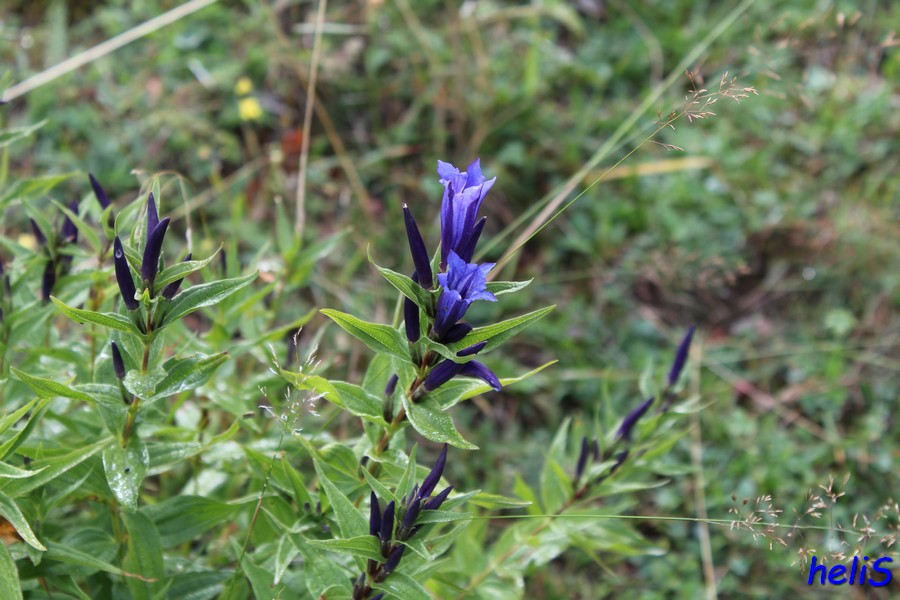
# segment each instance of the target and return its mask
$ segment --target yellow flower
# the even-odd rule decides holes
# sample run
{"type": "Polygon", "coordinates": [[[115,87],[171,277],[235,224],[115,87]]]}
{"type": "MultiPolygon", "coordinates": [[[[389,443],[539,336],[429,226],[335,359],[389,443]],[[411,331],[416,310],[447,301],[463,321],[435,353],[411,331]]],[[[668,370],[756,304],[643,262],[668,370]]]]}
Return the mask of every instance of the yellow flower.
{"type": "Polygon", "coordinates": [[[239,114],[241,119],[245,121],[250,121],[259,119],[262,116],[263,112],[262,108],[258,100],[254,97],[247,97],[239,100],[238,103],[239,114]]]}
{"type": "Polygon", "coordinates": [[[242,96],[250,93],[253,89],[253,83],[249,78],[245,77],[240,77],[237,81],[234,89],[235,93],[242,96]]]}

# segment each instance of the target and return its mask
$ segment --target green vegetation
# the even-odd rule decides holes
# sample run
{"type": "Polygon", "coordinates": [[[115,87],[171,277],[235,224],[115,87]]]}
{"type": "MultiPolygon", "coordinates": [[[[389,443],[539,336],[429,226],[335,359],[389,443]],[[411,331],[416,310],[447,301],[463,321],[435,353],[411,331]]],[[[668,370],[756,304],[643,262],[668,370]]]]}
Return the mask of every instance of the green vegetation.
{"type": "MultiPolygon", "coordinates": [[[[453,432],[477,452],[452,439],[444,477],[455,489],[435,536],[466,522],[426,587],[435,598],[819,597],[806,583],[809,556],[896,555],[898,483],[893,461],[900,455],[900,297],[898,103],[900,5],[875,2],[545,0],[529,3],[380,0],[329,3],[317,22],[318,2],[213,2],[105,55],[97,46],[179,5],[168,0],[85,2],[13,0],[0,8],[0,57],[9,103],[0,108],[0,258],[12,285],[0,297],[0,539],[0,575],[18,571],[25,597],[124,598],[300,597],[335,575],[331,563],[379,552],[368,540],[342,554],[324,541],[347,503],[368,515],[369,489],[358,464],[387,423],[367,403],[387,378],[375,352],[407,353],[401,326],[384,350],[355,340],[345,316],[398,326],[403,313],[397,292],[372,264],[395,271],[395,286],[408,285],[411,268],[401,206],[408,203],[431,253],[441,237],[437,159],[464,166],[476,157],[495,184],[480,211],[488,218],[475,260],[497,262],[496,281],[533,281],[524,289],[473,305],[466,318],[481,327],[556,305],[483,360],[503,381],[538,371],[510,386],[452,405],[453,432]],[[163,248],[171,277],[191,271],[182,288],[209,290],[155,338],[127,318],[113,274],[113,230],[137,275],[146,238],[144,212],[151,190],[171,222],[163,248]],[[582,436],[611,440],[623,418],[646,397],[660,396],[678,343],[691,324],[698,330],[673,411],[643,420],[635,430],[641,454],[570,518],[547,519],[573,489],[551,466],[573,473],[582,436]],[[18,83],[84,51],[97,54],[86,65],[18,94],[18,83]],[[518,534],[537,551],[494,572],[488,566],[518,534]],[[132,406],[118,401],[145,382],[139,436],[121,435],[132,406]],[[357,405],[338,407],[327,379],[365,387],[357,405]],[[117,389],[109,341],[124,344],[129,375],[117,389]],[[118,490],[109,480],[117,464],[143,464],[118,490]],[[114,207],[103,211],[88,183],[88,172],[101,181],[114,207]],[[117,315],[92,321],[76,309],[117,315]],[[318,546],[304,546],[289,536],[317,537],[318,546]],[[542,500],[523,508],[529,485],[542,500]],[[315,61],[315,104],[307,101],[315,61]],[[564,482],[548,499],[548,478],[564,482]]],[[[392,441],[382,474],[389,489],[422,481],[440,453],[437,434],[426,439],[407,427],[392,441]]],[[[410,551],[404,559],[423,583],[429,562],[410,551]]]]}

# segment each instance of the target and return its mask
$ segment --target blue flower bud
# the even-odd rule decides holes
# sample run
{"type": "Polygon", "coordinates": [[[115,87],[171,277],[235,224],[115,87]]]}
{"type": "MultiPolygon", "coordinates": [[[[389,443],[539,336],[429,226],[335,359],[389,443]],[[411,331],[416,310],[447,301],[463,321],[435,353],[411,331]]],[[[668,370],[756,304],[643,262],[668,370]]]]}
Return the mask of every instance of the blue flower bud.
{"type": "Polygon", "coordinates": [[[99,203],[102,209],[106,209],[110,205],[110,201],[105,191],[102,187],[97,179],[93,175],[89,173],[90,184],[99,203]]]}
{"type": "MultiPolygon", "coordinates": [[[[167,300],[172,300],[175,296],[184,279],[183,277],[179,279],[170,283],[164,288],[162,292],[162,296],[167,300]]],[[[184,262],[190,261],[192,257],[192,253],[188,253],[183,261],[184,262]]]]}
{"type": "Polygon", "coordinates": [[[126,257],[120,240],[117,235],[114,240],[114,262],[116,278],[118,283],[123,300],[128,310],[136,310],[139,306],[139,301],[135,299],[136,289],[126,257]]]}
{"type": "Polygon", "coordinates": [[[379,503],[376,495],[373,490],[370,494],[370,512],[369,529],[370,535],[378,537],[381,529],[381,513],[379,503]]]}
{"type": "Polygon", "coordinates": [[[159,222],[149,235],[145,245],[141,269],[142,278],[147,288],[150,292],[151,298],[153,295],[153,286],[159,267],[159,260],[165,235],[170,219],[167,217],[159,222]]]}
{"type": "Polygon", "coordinates": [[[385,575],[392,573],[401,560],[405,550],[405,546],[401,545],[395,546],[383,567],[383,571],[385,575]]]}
{"type": "Polygon", "coordinates": [[[624,419],[617,432],[617,438],[629,441],[633,428],[639,420],[647,411],[654,401],[654,397],[650,397],[630,412],[624,419]]]}
{"type": "Polygon", "coordinates": [[[442,476],[446,463],[448,444],[445,443],[430,473],[424,480],[417,494],[419,499],[424,499],[429,497],[432,493],[442,476]]]}
{"type": "Polygon", "coordinates": [[[685,364],[689,351],[691,343],[695,330],[695,326],[691,326],[680,344],[668,377],[668,387],[673,386],[678,380],[685,364]]]}
{"type": "Polygon", "coordinates": [[[145,235],[149,236],[156,228],[158,226],[159,220],[157,209],[154,197],[152,192],[150,192],[148,198],[146,229],[145,235]]]}
{"type": "Polygon", "coordinates": [[[432,497],[425,502],[422,507],[423,510],[438,510],[443,503],[447,498],[453,488],[452,484],[446,488],[437,495],[432,497]]]}
{"type": "Polygon", "coordinates": [[[584,472],[585,467],[586,467],[589,450],[587,437],[585,435],[582,439],[580,452],[575,472],[575,478],[576,483],[580,479],[584,472]]]}
{"type": "Polygon", "coordinates": [[[122,355],[116,343],[112,341],[111,345],[113,366],[116,377],[121,380],[125,377],[126,371],[122,355]]]}
{"type": "Polygon", "coordinates": [[[42,288],[41,290],[42,302],[48,302],[52,293],[56,280],[56,263],[51,259],[47,261],[42,277],[42,288]]]}
{"type": "Polygon", "coordinates": [[[433,279],[429,256],[423,239],[415,221],[407,205],[403,203],[403,208],[406,231],[411,254],[420,285],[427,290],[432,288],[433,284],[433,279]]]}

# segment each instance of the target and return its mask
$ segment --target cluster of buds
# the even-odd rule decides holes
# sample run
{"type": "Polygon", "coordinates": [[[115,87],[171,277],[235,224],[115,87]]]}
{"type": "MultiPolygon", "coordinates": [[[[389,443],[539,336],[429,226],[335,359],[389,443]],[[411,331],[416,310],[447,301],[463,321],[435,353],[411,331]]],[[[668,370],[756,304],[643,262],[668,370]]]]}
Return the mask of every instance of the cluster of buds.
{"type": "MultiPolygon", "coordinates": [[[[438,510],[450,494],[453,486],[448,486],[436,495],[432,495],[442,476],[446,461],[448,447],[445,443],[442,450],[431,471],[425,478],[420,486],[416,484],[408,496],[401,499],[399,507],[392,499],[382,511],[374,490],[370,496],[369,534],[376,537],[379,542],[383,561],[368,560],[366,572],[360,574],[355,583],[352,598],[356,600],[365,600],[372,591],[370,583],[381,583],[395,570],[403,556],[406,547],[404,543],[413,537],[424,526],[418,522],[423,510],[438,510]]],[[[370,600],[379,600],[384,597],[384,593],[380,593],[370,600]]]]}
{"type": "MultiPolygon", "coordinates": [[[[633,430],[642,417],[647,413],[655,401],[656,397],[652,396],[643,401],[626,415],[616,432],[613,444],[608,453],[615,456],[615,461],[607,472],[592,482],[588,482],[580,491],[583,495],[590,485],[599,483],[615,473],[629,457],[630,450],[627,446],[631,442],[633,430]],[[623,449],[617,451],[617,446],[621,444],[626,445],[623,449]]],[[[696,328],[691,326],[680,344],[667,378],[666,385],[662,393],[663,403],[659,410],[663,412],[667,411],[676,398],[674,388],[680,377],[686,362],[693,336],[696,328]]],[[[583,436],[582,442],[573,480],[576,485],[580,482],[590,459],[598,463],[602,458],[597,438],[589,442],[587,436],[583,436]]]]}
{"type": "MultiPolygon", "coordinates": [[[[154,289],[155,279],[161,269],[160,262],[164,238],[170,221],[169,217],[160,220],[153,195],[150,192],[148,200],[145,231],[146,231],[143,255],[139,271],[141,279],[141,292],[137,290],[123,246],[118,235],[114,240],[114,263],[116,277],[123,301],[128,311],[136,311],[140,306],[140,298],[146,293],[150,300],[154,299],[158,291],[165,300],[173,300],[184,278],[168,283],[162,291],[154,289]]],[[[192,259],[189,253],[184,260],[192,259]]]]}
{"type": "MultiPolygon", "coordinates": [[[[437,171],[444,189],[441,210],[441,257],[436,278],[432,269],[430,255],[408,206],[403,206],[406,230],[415,270],[412,275],[413,281],[427,291],[433,290],[437,284],[441,289],[434,309],[424,311],[427,321],[427,336],[433,341],[443,344],[459,343],[474,327],[462,321],[471,304],[479,300],[494,302],[497,298],[486,288],[486,278],[494,263],[471,263],[475,248],[485,225],[486,217],[478,218],[479,207],[497,178],[486,180],[481,171],[480,163],[477,159],[462,172],[449,163],[438,161],[437,171]]],[[[436,389],[457,375],[480,378],[497,391],[501,388],[500,381],[490,369],[476,360],[461,362],[426,353],[421,362],[421,385],[413,399],[419,400],[423,393],[436,389]]],[[[412,344],[418,342],[422,334],[420,307],[407,297],[404,303],[405,330],[408,341],[412,344]]],[[[459,351],[456,357],[463,358],[471,357],[482,350],[486,344],[479,343],[459,351]]]]}
{"type": "MultiPolygon", "coordinates": [[[[41,295],[43,302],[48,302],[58,278],[68,273],[72,259],[72,255],[61,251],[68,246],[76,244],[78,239],[78,231],[72,219],[67,215],[58,231],[45,232],[34,219],[30,219],[31,228],[37,243],[45,254],[47,258],[42,276],[41,295]]],[[[68,206],[69,211],[77,214],[78,208],[78,199],[73,199],[68,206]]]]}

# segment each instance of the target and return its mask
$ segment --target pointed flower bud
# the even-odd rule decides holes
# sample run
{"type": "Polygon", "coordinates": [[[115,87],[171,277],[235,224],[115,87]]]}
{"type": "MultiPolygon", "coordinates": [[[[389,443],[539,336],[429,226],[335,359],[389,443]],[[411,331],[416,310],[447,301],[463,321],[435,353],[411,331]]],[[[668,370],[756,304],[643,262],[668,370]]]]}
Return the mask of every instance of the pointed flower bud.
{"type": "Polygon", "coordinates": [[[147,216],[146,227],[146,235],[149,236],[156,228],[159,222],[158,212],[153,194],[150,192],[148,198],[147,216]]]}
{"type": "MultiPolygon", "coordinates": [[[[61,228],[60,237],[60,242],[65,243],[74,243],[77,241],[78,231],[73,221],[67,216],[66,216],[61,228]]],[[[68,206],[69,210],[77,215],[78,207],[78,199],[74,199],[68,206]]]]}
{"type": "Polygon", "coordinates": [[[464,235],[460,243],[459,256],[466,262],[470,261],[473,257],[475,248],[485,225],[487,218],[483,216],[473,227],[471,231],[464,235]]]}
{"type": "Polygon", "coordinates": [[[502,385],[497,376],[485,365],[478,361],[473,360],[464,364],[459,374],[463,376],[481,379],[491,387],[495,391],[501,391],[502,385]]]}
{"type": "Polygon", "coordinates": [[[394,373],[389,379],[386,385],[384,394],[386,397],[390,397],[394,394],[398,380],[398,375],[394,373]]]}
{"type": "Polygon", "coordinates": [[[376,495],[373,490],[370,494],[370,510],[369,529],[370,535],[378,537],[381,527],[381,513],[379,503],[376,495]]]}
{"type": "MultiPolygon", "coordinates": [[[[162,292],[162,296],[167,300],[172,300],[177,293],[180,286],[184,279],[184,277],[170,283],[164,288],[162,292]]],[[[192,253],[188,253],[183,261],[186,262],[190,261],[192,257],[192,253]]]]}
{"type": "Polygon", "coordinates": [[[114,240],[114,258],[115,272],[117,280],[123,300],[128,310],[136,310],[139,306],[139,301],[135,299],[136,291],[135,285],[131,273],[120,239],[117,235],[114,240]]]}
{"type": "Polygon", "coordinates": [[[433,285],[433,279],[429,256],[423,239],[415,221],[407,205],[403,203],[403,208],[405,224],[409,246],[419,283],[426,289],[431,289],[433,285]]]}
{"type": "Polygon", "coordinates": [[[423,385],[426,391],[432,391],[438,388],[458,374],[462,369],[463,365],[448,359],[443,361],[430,370],[424,381],[423,385]]]}
{"type": "Polygon", "coordinates": [[[641,417],[645,414],[652,404],[654,400],[654,397],[649,397],[627,415],[620,426],[617,432],[617,437],[620,439],[624,439],[630,442],[632,430],[641,417]]]}
{"type": "Polygon", "coordinates": [[[443,503],[447,498],[454,487],[451,485],[446,488],[436,495],[427,500],[422,507],[423,510],[438,510],[443,503]]]}
{"type": "Polygon", "coordinates": [[[457,352],[457,357],[465,357],[474,355],[478,354],[487,344],[489,341],[485,340],[483,341],[463,349],[457,352]]]}
{"type": "Polygon", "coordinates": [[[116,377],[121,380],[125,377],[126,371],[122,355],[116,343],[112,341],[111,345],[113,366],[116,377]]]}
{"type": "Polygon", "coordinates": [[[33,234],[35,236],[38,246],[44,247],[47,243],[47,239],[44,233],[33,219],[29,219],[33,234]]]}
{"type": "Polygon", "coordinates": [[[141,268],[141,276],[152,297],[153,293],[153,286],[159,267],[159,259],[161,254],[163,241],[170,219],[167,217],[159,222],[149,235],[146,242],[141,268]]]}
{"type": "Polygon", "coordinates": [[[472,331],[473,326],[464,322],[460,322],[450,327],[442,339],[443,343],[448,344],[457,342],[463,339],[468,333],[472,331]]]}
{"type": "Polygon", "coordinates": [[[400,562],[405,550],[405,545],[397,545],[391,552],[383,567],[383,573],[387,575],[393,572],[400,562]]]}
{"type": "Polygon", "coordinates": [[[48,302],[52,293],[56,280],[56,263],[51,259],[46,263],[42,278],[42,288],[41,292],[42,300],[44,303],[48,302]]]}
{"type": "MultiPolygon", "coordinates": [[[[404,297],[404,303],[403,307],[404,313],[404,321],[405,331],[407,338],[410,343],[416,343],[419,339],[421,335],[419,312],[419,308],[412,300],[404,297]]],[[[412,273],[412,281],[419,283],[417,272],[412,273]]]]}
{"type": "Polygon", "coordinates": [[[580,479],[584,472],[587,462],[589,450],[588,441],[586,435],[582,439],[580,452],[575,472],[575,478],[576,483],[580,479]]]}
{"type": "Polygon", "coordinates": [[[102,187],[99,182],[94,176],[95,175],[89,173],[89,178],[91,186],[98,201],[102,209],[106,209],[110,205],[110,201],[105,191],[102,187]]]}
{"type": "Polygon", "coordinates": [[[686,362],[692,340],[695,330],[695,326],[691,326],[680,344],[668,377],[668,387],[673,386],[678,380],[686,362]]]}
{"type": "MultiPolygon", "coordinates": [[[[393,537],[393,531],[395,508],[395,503],[392,499],[387,505],[381,518],[379,536],[382,542],[383,553],[384,553],[385,545],[391,541],[393,537]]],[[[383,555],[387,558],[387,553],[383,555]]]]}
{"type": "Polygon", "coordinates": [[[446,463],[448,445],[445,443],[442,448],[441,452],[428,476],[424,479],[421,487],[418,492],[418,498],[423,499],[428,498],[432,493],[442,476],[446,463]]]}

